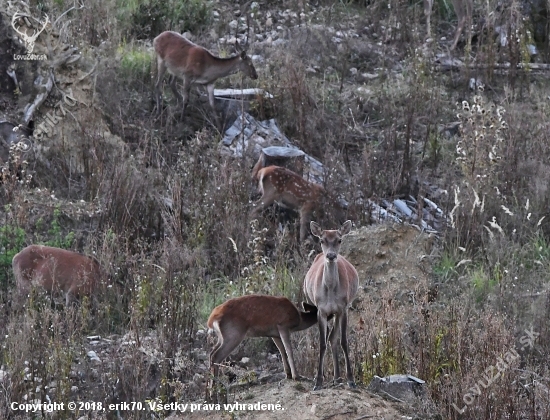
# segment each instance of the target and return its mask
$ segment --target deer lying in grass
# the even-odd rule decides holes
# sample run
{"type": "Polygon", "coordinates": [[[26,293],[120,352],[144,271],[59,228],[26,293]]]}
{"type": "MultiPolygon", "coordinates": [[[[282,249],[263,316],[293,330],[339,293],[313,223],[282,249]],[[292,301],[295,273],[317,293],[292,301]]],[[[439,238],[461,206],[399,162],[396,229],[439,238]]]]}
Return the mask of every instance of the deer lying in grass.
{"type": "Polygon", "coordinates": [[[280,352],[287,378],[298,379],[298,375],[295,367],[290,338],[290,333],[307,329],[317,322],[317,307],[303,303],[304,312],[299,311],[291,301],[284,297],[278,297],[259,295],[248,295],[229,300],[213,309],[208,321],[207,326],[216,333],[218,340],[210,354],[210,365],[214,378],[218,377],[220,363],[247,337],[271,337],[280,352]]]}
{"type": "Polygon", "coordinates": [[[323,252],[317,255],[312,265],[306,274],[303,287],[306,297],[317,307],[320,338],[320,349],[318,369],[314,390],[321,389],[323,381],[323,362],[326,349],[327,336],[330,342],[334,367],[334,379],[336,383],[340,378],[340,371],[338,361],[338,350],[337,343],[340,333],[340,341],[345,360],[348,385],[353,388],[355,384],[349,358],[347,335],[347,315],[348,307],[356,295],[358,288],[358,274],[354,266],[342,256],[338,254],[343,237],[350,232],[352,224],[348,219],[338,230],[322,230],[317,223],[311,221],[311,230],[314,235],[320,238],[323,252]],[[334,325],[328,337],[328,321],[331,316],[335,316],[334,325]]]}
{"type": "Polygon", "coordinates": [[[313,211],[320,206],[321,201],[325,194],[325,190],[322,186],[307,181],[294,172],[286,168],[277,166],[270,166],[261,168],[254,167],[253,177],[257,180],[262,197],[255,203],[255,207],[251,213],[251,218],[255,218],[264,210],[275,202],[284,207],[299,211],[300,217],[300,241],[303,242],[306,238],[308,234],[308,224],[311,220],[313,211]]]}
{"type": "Polygon", "coordinates": [[[73,298],[77,298],[84,295],[91,295],[99,285],[101,274],[100,264],[94,258],[78,253],[58,248],[39,245],[30,245],[14,256],[12,262],[12,266],[18,290],[22,294],[28,295],[32,286],[39,286],[50,293],[63,292],[67,307],[73,298]]]}
{"type": "Polygon", "coordinates": [[[153,45],[157,59],[158,76],[155,88],[157,112],[160,113],[162,100],[161,85],[166,70],[174,76],[170,82],[170,86],[175,96],[183,103],[182,112],[183,116],[189,97],[190,88],[192,84],[206,85],[210,105],[217,119],[214,97],[214,85],[216,80],[239,71],[253,79],[257,79],[257,73],[251,59],[247,56],[246,51],[240,51],[237,42],[236,47],[240,54],[227,58],[217,57],[204,48],[193,43],[178,33],[171,31],[166,31],[154,38],[153,45]],[[178,91],[176,86],[177,78],[183,79],[183,97],[178,91]]]}

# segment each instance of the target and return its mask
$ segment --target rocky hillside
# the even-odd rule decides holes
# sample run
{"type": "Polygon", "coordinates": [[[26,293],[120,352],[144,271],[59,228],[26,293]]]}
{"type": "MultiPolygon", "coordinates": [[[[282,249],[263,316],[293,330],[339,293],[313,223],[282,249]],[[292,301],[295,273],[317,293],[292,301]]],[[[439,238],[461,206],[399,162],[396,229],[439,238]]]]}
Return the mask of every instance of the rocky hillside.
{"type": "Polygon", "coordinates": [[[55,418],[234,418],[413,419],[548,418],[550,403],[548,392],[548,270],[550,263],[547,211],[550,194],[547,55],[546,6],[532,1],[435,3],[428,26],[421,2],[264,2],[116,0],[75,3],[62,0],[39,2],[18,0],[0,4],[0,311],[0,418],[27,419],[11,402],[101,402],[75,412],[59,411],[55,418]],[[332,358],[325,357],[325,389],[311,392],[318,361],[318,328],[293,334],[295,360],[304,381],[285,381],[278,350],[269,339],[244,340],[221,370],[226,397],[203,406],[209,374],[208,356],[214,340],[207,334],[206,321],[213,308],[229,298],[254,293],[285,296],[298,303],[303,300],[302,279],[321,246],[312,238],[299,242],[299,214],[274,205],[251,221],[250,213],[259,194],[250,174],[264,146],[292,144],[292,158],[276,161],[323,187],[328,201],[314,210],[313,218],[327,228],[351,218],[355,227],[342,243],[342,253],[356,266],[360,280],[358,296],[351,304],[349,326],[350,350],[357,390],[331,384],[332,358]],[[159,110],[152,95],[157,76],[152,40],[164,30],[174,30],[222,57],[234,56],[236,40],[245,49],[259,75],[256,80],[238,73],[217,80],[216,114],[211,108],[204,88],[192,87],[185,115],[165,80],[159,110]],[[38,287],[28,296],[20,296],[11,266],[13,255],[34,242],[94,255],[103,269],[102,287],[67,308],[59,293],[47,294],[38,287]],[[390,392],[389,388],[368,386],[374,378],[408,374],[425,381],[418,393],[390,392]],[[454,47],[455,29],[460,21],[467,22],[454,47]]]}

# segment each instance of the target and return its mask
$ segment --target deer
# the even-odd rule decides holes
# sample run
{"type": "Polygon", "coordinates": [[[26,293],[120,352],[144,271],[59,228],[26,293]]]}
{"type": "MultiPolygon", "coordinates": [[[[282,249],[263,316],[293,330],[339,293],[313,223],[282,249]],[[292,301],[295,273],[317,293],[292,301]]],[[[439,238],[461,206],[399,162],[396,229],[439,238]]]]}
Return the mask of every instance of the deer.
{"type": "Polygon", "coordinates": [[[225,359],[246,337],[271,337],[280,352],[287,379],[300,379],[295,367],[290,338],[290,333],[307,329],[317,323],[317,307],[303,302],[302,306],[305,312],[300,311],[288,298],[262,295],[248,295],[231,299],[213,309],[207,323],[209,330],[215,332],[218,340],[210,354],[210,367],[214,378],[218,378],[219,370],[219,363],[225,359]]]}
{"type": "Polygon", "coordinates": [[[312,234],[320,239],[322,250],[317,256],[306,274],[303,285],[304,292],[308,300],[317,307],[320,341],[318,370],[314,390],[322,389],[323,380],[323,364],[327,340],[330,342],[334,368],[334,383],[338,382],[340,378],[337,341],[340,337],[340,343],[344,354],[348,384],[351,389],[356,387],[350,362],[347,335],[348,307],[356,295],[358,288],[358,274],[354,266],[345,258],[339,254],[342,238],[350,233],[352,224],[349,219],[337,230],[322,230],[318,224],[313,221],[310,223],[312,234]],[[333,327],[328,335],[328,321],[333,317],[335,318],[333,327]]]}
{"type": "Polygon", "coordinates": [[[12,266],[18,291],[22,295],[28,295],[32,286],[39,286],[50,293],[60,292],[64,294],[66,307],[75,298],[91,295],[98,287],[101,277],[101,268],[99,262],[94,258],[75,252],[53,247],[41,245],[29,245],[13,257],[12,266]]]}
{"type": "Polygon", "coordinates": [[[313,212],[321,203],[322,198],[326,195],[324,187],[306,180],[296,173],[286,168],[273,165],[261,168],[259,168],[257,163],[252,172],[253,179],[258,180],[258,188],[262,195],[260,199],[254,204],[254,208],[251,213],[251,219],[255,218],[264,210],[275,202],[283,207],[299,211],[300,217],[300,242],[304,242],[308,234],[308,224],[311,220],[313,212]]]}
{"type": "Polygon", "coordinates": [[[161,113],[161,104],[162,100],[161,85],[166,69],[173,76],[170,82],[170,86],[175,96],[183,103],[182,112],[183,117],[188,100],[191,84],[205,85],[208,93],[209,103],[217,119],[214,97],[214,85],[217,79],[221,78],[240,71],[252,79],[257,79],[257,73],[251,59],[236,41],[235,47],[239,54],[228,58],[222,58],[215,56],[205,48],[195,44],[176,32],[166,31],[154,38],[153,45],[157,60],[158,77],[155,87],[157,113],[161,113]],[[183,97],[178,91],[176,85],[177,78],[183,79],[183,97]]]}

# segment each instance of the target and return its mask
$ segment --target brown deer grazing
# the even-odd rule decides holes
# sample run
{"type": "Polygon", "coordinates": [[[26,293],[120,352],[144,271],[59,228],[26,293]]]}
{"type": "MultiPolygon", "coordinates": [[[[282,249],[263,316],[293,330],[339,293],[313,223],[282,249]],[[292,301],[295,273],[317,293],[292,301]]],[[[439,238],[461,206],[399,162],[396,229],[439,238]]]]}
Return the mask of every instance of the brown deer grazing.
{"type": "Polygon", "coordinates": [[[39,286],[51,293],[60,291],[64,293],[66,306],[70,304],[72,298],[91,294],[98,287],[101,276],[101,269],[99,263],[94,258],[78,253],[58,248],[39,245],[30,245],[14,256],[12,262],[12,266],[18,290],[22,294],[28,294],[33,285],[39,286]]]}
{"type": "MultiPolygon", "coordinates": [[[[247,56],[246,51],[240,51],[239,55],[227,58],[216,57],[204,48],[193,43],[178,33],[171,31],[166,31],[154,38],[153,45],[157,58],[158,77],[155,88],[157,110],[160,114],[162,101],[161,84],[166,70],[174,76],[170,82],[170,86],[175,96],[183,103],[182,116],[188,101],[190,88],[192,84],[206,85],[210,105],[216,116],[214,97],[214,84],[217,79],[241,71],[252,79],[257,79],[257,74],[251,59],[247,56]],[[176,86],[177,78],[183,79],[183,97],[178,91],[176,86]]],[[[237,43],[235,48],[239,48],[237,43]]]]}
{"type": "Polygon", "coordinates": [[[334,378],[335,382],[339,380],[340,374],[337,343],[339,334],[342,349],[344,353],[348,383],[351,388],[355,387],[354,380],[349,358],[347,335],[347,316],[348,306],[356,295],[358,288],[358,274],[354,266],[342,256],[338,254],[343,237],[350,232],[352,224],[348,219],[338,230],[322,230],[317,223],[311,221],[311,230],[313,234],[321,239],[322,253],[318,254],[305,277],[303,288],[308,299],[317,307],[320,337],[320,350],[318,370],[314,390],[321,389],[323,381],[323,361],[326,349],[328,322],[331,316],[335,316],[334,325],[328,337],[331,346],[334,368],[334,378]]]}
{"type": "Polygon", "coordinates": [[[290,338],[290,333],[307,329],[317,322],[317,307],[303,303],[304,312],[299,311],[291,301],[284,297],[277,297],[261,295],[248,295],[229,300],[213,309],[207,323],[209,329],[214,330],[219,340],[210,353],[210,366],[214,377],[218,376],[220,362],[224,360],[246,337],[271,337],[280,352],[287,378],[298,379],[298,375],[295,367],[290,338]]]}
{"type": "Polygon", "coordinates": [[[259,182],[259,189],[263,196],[255,203],[255,207],[251,213],[251,217],[255,218],[264,210],[275,202],[284,207],[299,211],[300,217],[300,241],[303,242],[306,238],[308,234],[308,224],[311,220],[313,211],[318,207],[325,193],[324,188],[320,185],[309,182],[294,172],[286,168],[277,166],[270,166],[259,169],[256,166],[253,171],[253,177],[259,182]]]}

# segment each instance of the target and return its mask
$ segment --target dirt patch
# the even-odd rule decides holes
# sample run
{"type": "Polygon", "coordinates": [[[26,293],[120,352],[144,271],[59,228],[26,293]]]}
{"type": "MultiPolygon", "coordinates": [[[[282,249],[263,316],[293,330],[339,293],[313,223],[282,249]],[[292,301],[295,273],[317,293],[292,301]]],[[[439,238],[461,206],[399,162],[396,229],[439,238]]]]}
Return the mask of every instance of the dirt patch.
{"type": "MultiPolygon", "coordinates": [[[[312,420],[321,419],[345,419],[372,418],[388,420],[404,418],[402,407],[395,403],[386,401],[380,397],[372,394],[363,389],[351,390],[343,387],[327,389],[311,392],[305,389],[304,383],[284,380],[277,385],[268,384],[250,388],[238,394],[234,399],[252,409],[231,412],[223,410],[223,405],[220,406],[221,411],[208,411],[180,414],[169,417],[170,420],[178,420],[183,418],[196,420],[203,419],[252,418],[261,420],[290,419],[312,420]],[[280,404],[281,410],[265,411],[252,410],[255,403],[270,404],[280,404]]],[[[195,404],[202,404],[200,400],[195,404]]]]}
{"type": "Polygon", "coordinates": [[[408,225],[382,224],[360,228],[350,233],[342,242],[341,252],[358,270],[360,286],[358,298],[363,299],[377,300],[383,295],[392,297],[403,303],[408,301],[417,294],[420,288],[428,288],[429,280],[431,257],[435,251],[434,245],[436,240],[434,235],[421,232],[416,228],[408,225]]]}

